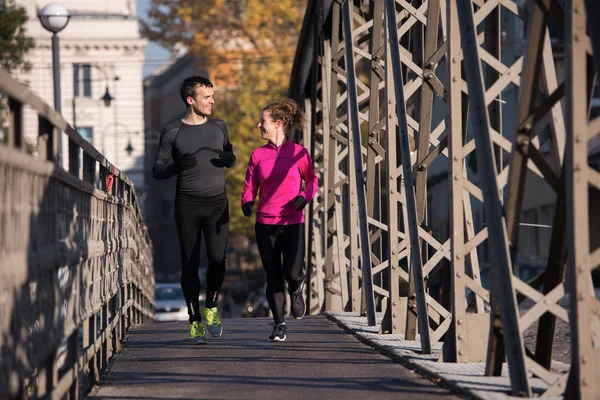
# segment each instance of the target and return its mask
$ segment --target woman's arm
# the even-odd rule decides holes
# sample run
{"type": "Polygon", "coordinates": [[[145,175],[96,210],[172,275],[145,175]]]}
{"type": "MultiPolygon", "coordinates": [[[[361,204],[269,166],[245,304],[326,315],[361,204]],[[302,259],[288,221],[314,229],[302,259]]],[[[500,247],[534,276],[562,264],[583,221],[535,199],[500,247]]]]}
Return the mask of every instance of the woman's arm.
{"type": "Polygon", "coordinates": [[[318,179],[314,172],[313,163],[311,158],[307,150],[303,149],[303,153],[298,165],[300,174],[305,183],[305,188],[300,194],[304,197],[307,203],[311,201],[314,197],[318,189],[318,179]]]}
{"type": "Polygon", "coordinates": [[[244,187],[242,192],[241,201],[242,206],[248,202],[252,202],[256,197],[260,183],[259,182],[258,175],[255,170],[256,164],[255,166],[254,152],[249,160],[244,182],[244,187]]]}

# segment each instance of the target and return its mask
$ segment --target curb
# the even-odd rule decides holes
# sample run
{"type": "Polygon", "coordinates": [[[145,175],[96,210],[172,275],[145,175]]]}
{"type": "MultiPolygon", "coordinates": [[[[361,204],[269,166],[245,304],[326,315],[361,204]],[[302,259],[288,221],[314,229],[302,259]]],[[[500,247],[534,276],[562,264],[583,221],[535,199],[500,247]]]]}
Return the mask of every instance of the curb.
{"type": "Polygon", "coordinates": [[[441,376],[436,372],[429,369],[412,361],[408,358],[399,354],[369,338],[362,336],[344,324],[345,323],[329,312],[324,312],[323,315],[329,320],[335,323],[347,332],[351,334],[361,342],[373,348],[383,355],[397,362],[407,368],[418,373],[435,384],[452,390],[457,394],[465,396],[469,399],[486,400],[485,398],[474,393],[471,389],[461,386],[456,383],[441,376]]]}

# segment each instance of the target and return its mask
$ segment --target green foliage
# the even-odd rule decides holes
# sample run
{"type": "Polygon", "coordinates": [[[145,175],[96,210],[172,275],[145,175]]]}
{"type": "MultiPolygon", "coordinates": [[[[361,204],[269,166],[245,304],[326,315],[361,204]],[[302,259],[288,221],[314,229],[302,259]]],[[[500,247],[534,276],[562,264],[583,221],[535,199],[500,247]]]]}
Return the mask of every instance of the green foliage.
{"type": "MultiPolygon", "coordinates": [[[[24,71],[28,71],[31,67],[30,63],[25,60],[25,55],[30,49],[34,47],[34,40],[25,35],[24,26],[28,18],[24,7],[15,5],[14,0],[9,0],[5,3],[4,8],[0,8],[0,68],[10,71],[17,69],[24,71]]],[[[0,130],[5,131],[6,114],[8,108],[6,96],[0,96],[0,130]]],[[[6,142],[6,134],[4,131],[0,136],[0,143],[6,142]]]]}
{"type": "Polygon", "coordinates": [[[241,212],[241,194],[248,160],[253,150],[265,144],[257,127],[261,109],[268,104],[285,97],[304,12],[306,8],[306,1],[290,0],[205,0],[201,2],[193,0],[153,0],[148,23],[142,23],[142,33],[151,40],[157,41],[168,48],[183,46],[200,60],[205,62],[211,79],[216,86],[214,116],[222,119],[226,122],[237,159],[236,165],[227,171],[226,177],[230,203],[230,231],[234,235],[253,236],[254,216],[246,219],[241,212]]]}
{"type": "Polygon", "coordinates": [[[25,60],[25,55],[30,49],[34,47],[34,40],[26,36],[24,26],[28,18],[24,7],[15,5],[14,0],[7,1],[4,9],[0,13],[0,66],[9,71],[17,69],[28,71],[31,67],[30,63],[25,60]]]}

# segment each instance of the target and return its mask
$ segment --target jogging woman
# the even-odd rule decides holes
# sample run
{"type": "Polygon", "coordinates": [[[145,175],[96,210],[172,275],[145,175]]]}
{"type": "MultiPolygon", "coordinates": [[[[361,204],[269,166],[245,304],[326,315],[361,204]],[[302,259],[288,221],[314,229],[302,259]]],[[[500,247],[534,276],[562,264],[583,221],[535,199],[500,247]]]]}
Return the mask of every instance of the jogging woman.
{"type": "Polygon", "coordinates": [[[297,320],[305,316],[306,306],[303,295],[305,237],[303,209],[314,197],[318,187],[318,180],[314,173],[311,157],[305,148],[293,142],[289,137],[297,129],[302,129],[304,125],[304,115],[297,103],[292,100],[285,100],[268,105],[263,108],[258,126],[262,139],[267,140],[267,144],[255,150],[249,160],[241,202],[244,215],[250,217],[257,193],[259,198],[257,207],[255,231],[257,244],[267,277],[266,295],[274,320],[273,332],[268,339],[272,341],[285,341],[287,329],[284,317],[284,280],[287,282],[291,300],[291,313],[297,320]]]}

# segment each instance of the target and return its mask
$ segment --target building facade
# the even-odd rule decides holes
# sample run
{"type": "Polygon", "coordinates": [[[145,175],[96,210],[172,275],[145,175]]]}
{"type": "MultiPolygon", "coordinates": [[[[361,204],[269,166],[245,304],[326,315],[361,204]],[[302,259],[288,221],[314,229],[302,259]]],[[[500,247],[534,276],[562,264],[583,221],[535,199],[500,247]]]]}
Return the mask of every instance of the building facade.
{"type": "MultiPolygon", "coordinates": [[[[71,17],[65,29],[58,34],[60,42],[60,71],[62,116],[70,123],[110,161],[127,174],[135,185],[139,197],[143,198],[145,193],[144,156],[143,85],[142,69],[145,59],[144,51],[147,41],[140,36],[135,0],[109,0],[101,2],[89,0],[61,0],[60,4],[68,10],[71,17]]],[[[37,17],[38,13],[47,3],[39,0],[16,0],[16,4],[26,7],[29,18],[26,27],[27,35],[35,39],[35,48],[28,53],[27,58],[33,68],[28,72],[13,73],[17,79],[26,84],[48,104],[54,105],[51,34],[43,28],[37,17]]],[[[24,109],[24,130],[27,143],[34,146],[37,139],[37,119],[31,110],[24,109]]],[[[62,145],[62,167],[68,169],[68,140],[63,136],[62,145]]]]}

